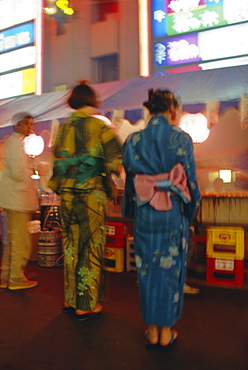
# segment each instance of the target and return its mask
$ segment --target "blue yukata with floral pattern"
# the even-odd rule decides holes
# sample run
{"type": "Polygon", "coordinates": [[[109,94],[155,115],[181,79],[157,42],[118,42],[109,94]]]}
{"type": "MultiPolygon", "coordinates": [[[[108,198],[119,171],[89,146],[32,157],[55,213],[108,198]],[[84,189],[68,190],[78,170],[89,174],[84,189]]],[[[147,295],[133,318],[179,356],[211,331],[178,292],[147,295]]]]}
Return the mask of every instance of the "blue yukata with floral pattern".
{"type": "Polygon", "coordinates": [[[134,236],[134,245],[137,271],[139,280],[141,309],[142,319],[148,324],[162,327],[174,325],[181,315],[183,307],[183,288],[185,281],[189,223],[193,218],[201,198],[196,178],[192,141],[190,136],[177,127],[170,125],[165,117],[161,115],[156,115],[151,118],[146,128],[139,132],[131,134],[124,143],[122,152],[126,178],[122,212],[125,217],[133,218],[134,236]],[[165,211],[158,211],[151,206],[149,202],[142,204],[136,202],[137,197],[134,186],[134,178],[136,174],[142,174],[153,175],[170,172],[177,163],[181,163],[187,175],[187,181],[192,201],[186,204],[178,195],[171,195],[172,209],[165,211]]]}

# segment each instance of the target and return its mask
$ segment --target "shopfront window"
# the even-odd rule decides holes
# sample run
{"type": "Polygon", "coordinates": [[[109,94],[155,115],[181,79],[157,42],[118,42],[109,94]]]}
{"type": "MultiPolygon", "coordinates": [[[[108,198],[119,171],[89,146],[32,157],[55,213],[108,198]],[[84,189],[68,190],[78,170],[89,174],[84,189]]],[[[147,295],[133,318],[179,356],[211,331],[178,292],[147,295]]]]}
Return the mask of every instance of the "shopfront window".
{"type": "Polygon", "coordinates": [[[119,78],[118,56],[118,54],[111,54],[113,55],[108,55],[103,57],[95,58],[93,60],[93,71],[92,82],[94,83],[98,83],[111,81],[118,80],[119,78]]]}

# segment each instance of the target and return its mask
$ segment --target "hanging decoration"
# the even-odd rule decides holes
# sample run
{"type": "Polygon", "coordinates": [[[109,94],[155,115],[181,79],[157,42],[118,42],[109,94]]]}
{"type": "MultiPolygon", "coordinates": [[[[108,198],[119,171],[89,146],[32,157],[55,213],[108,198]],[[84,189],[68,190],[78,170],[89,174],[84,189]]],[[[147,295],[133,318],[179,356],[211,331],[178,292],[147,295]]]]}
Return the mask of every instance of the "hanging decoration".
{"type": "Polygon", "coordinates": [[[242,129],[246,129],[248,126],[248,95],[246,95],[241,97],[239,105],[240,113],[241,127],[242,129]]]}
{"type": "Polygon", "coordinates": [[[24,139],[24,149],[27,155],[32,156],[30,157],[35,157],[39,155],[43,152],[44,148],[44,141],[42,137],[37,135],[33,133],[34,134],[31,134],[24,139]]]}
{"type": "Polygon", "coordinates": [[[208,138],[210,131],[208,127],[208,121],[205,115],[201,114],[203,113],[191,114],[186,112],[182,112],[182,114],[180,118],[179,119],[179,127],[184,131],[190,135],[192,139],[194,144],[199,144],[203,142],[208,138]]]}
{"type": "Polygon", "coordinates": [[[220,123],[219,122],[219,121],[220,102],[221,101],[210,101],[206,103],[206,115],[208,122],[208,128],[210,128],[216,124],[220,123]]]}

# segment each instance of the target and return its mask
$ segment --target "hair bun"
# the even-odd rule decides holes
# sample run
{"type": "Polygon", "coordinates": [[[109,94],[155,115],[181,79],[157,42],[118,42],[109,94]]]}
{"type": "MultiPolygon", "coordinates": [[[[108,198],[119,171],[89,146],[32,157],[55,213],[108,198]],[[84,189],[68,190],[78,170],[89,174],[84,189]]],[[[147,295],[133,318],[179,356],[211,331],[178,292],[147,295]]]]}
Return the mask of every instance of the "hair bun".
{"type": "Polygon", "coordinates": [[[80,80],[79,83],[79,85],[88,85],[91,83],[87,80],[80,80]]]}
{"type": "Polygon", "coordinates": [[[165,112],[169,111],[169,110],[172,104],[175,108],[178,106],[178,102],[174,95],[171,91],[167,89],[163,90],[162,89],[158,89],[154,91],[153,89],[149,89],[148,92],[148,101],[144,102],[143,105],[144,106],[149,110],[150,114],[153,114],[165,112]]]}

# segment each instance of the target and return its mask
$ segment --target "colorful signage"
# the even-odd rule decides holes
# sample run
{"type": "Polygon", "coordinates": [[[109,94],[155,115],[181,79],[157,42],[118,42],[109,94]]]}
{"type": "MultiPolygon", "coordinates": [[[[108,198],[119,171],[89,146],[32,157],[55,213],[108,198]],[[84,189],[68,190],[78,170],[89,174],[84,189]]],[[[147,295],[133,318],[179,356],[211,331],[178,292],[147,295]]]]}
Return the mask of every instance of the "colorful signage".
{"type": "Polygon", "coordinates": [[[34,93],[36,84],[35,83],[35,68],[29,68],[31,69],[27,69],[20,71],[16,72],[7,74],[0,76],[0,100],[12,97],[17,96],[34,93]]]}
{"type": "Polygon", "coordinates": [[[191,32],[194,32],[207,29],[226,25],[227,23],[223,18],[223,7],[221,6],[211,7],[212,10],[204,8],[202,9],[198,9],[193,11],[174,13],[168,15],[168,27],[167,29],[168,35],[173,35],[191,32]]]}
{"type": "Polygon", "coordinates": [[[242,0],[203,0],[151,0],[152,46],[152,50],[153,72],[160,72],[174,66],[194,64],[198,70],[199,62],[203,63],[201,66],[207,61],[216,61],[230,58],[236,58],[238,64],[240,59],[236,57],[248,56],[248,44],[244,36],[248,31],[248,0],[242,0]]]}
{"type": "Polygon", "coordinates": [[[152,0],[152,35],[157,38],[191,32],[195,32],[212,28],[248,21],[248,4],[247,0],[239,0],[235,1],[231,0],[173,0],[169,1],[163,0],[152,0]]]}
{"type": "Polygon", "coordinates": [[[6,29],[18,24],[20,24],[34,19],[37,17],[40,0],[0,0],[0,30],[6,29]]]}
{"type": "Polygon", "coordinates": [[[64,13],[65,14],[70,15],[74,14],[74,10],[73,9],[69,7],[69,1],[67,0],[60,0],[56,1],[56,3],[57,7],[63,11],[64,13]]]}
{"type": "Polygon", "coordinates": [[[42,11],[43,0],[0,0],[0,92],[0,99],[6,99],[10,97],[35,93],[42,94],[42,82],[43,60],[42,50],[43,36],[42,11]]]}
{"type": "Polygon", "coordinates": [[[45,14],[55,19],[59,23],[65,23],[69,22],[70,18],[74,13],[74,9],[70,7],[70,2],[67,0],[57,0],[59,1],[53,0],[47,0],[44,9],[45,14]]]}
{"type": "Polygon", "coordinates": [[[34,22],[23,24],[0,32],[0,52],[8,51],[16,48],[26,46],[30,44],[34,43],[34,22]]]}
{"type": "Polygon", "coordinates": [[[202,61],[200,57],[200,53],[199,49],[198,44],[197,34],[191,34],[184,37],[178,37],[167,39],[165,43],[161,42],[155,43],[154,47],[155,47],[154,53],[155,63],[158,66],[174,65],[193,62],[202,61]]]}
{"type": "Polygon", "coordinates": [[[248,55],[248,44],[246,38],[240,38],[241,33],[244,35],[248,33],[248,23],[235,25],[219,29],[206,31],[199,33],[189,34],[182,36],[165,39],[154,43],[154,48],[153,52],[154,58],[154,63],[157,67],[161,67],[177,65],[196,62],[201,62],[240,56],[245,54],[248,55]]]}
{"type": "Polygon", "coordinates": [[[24,48],[23,48],[4,54],[0,55],[0,73],[20,69],[25,67],[34,65],[36,60],[36,47],[34,46],[29,46],[24,48]]]}

